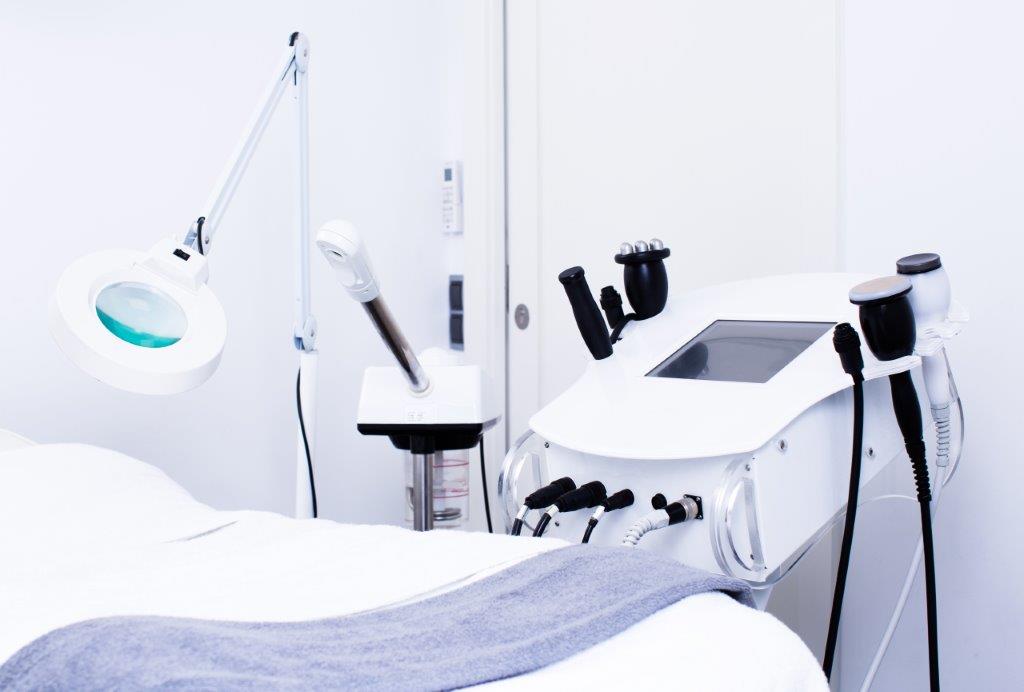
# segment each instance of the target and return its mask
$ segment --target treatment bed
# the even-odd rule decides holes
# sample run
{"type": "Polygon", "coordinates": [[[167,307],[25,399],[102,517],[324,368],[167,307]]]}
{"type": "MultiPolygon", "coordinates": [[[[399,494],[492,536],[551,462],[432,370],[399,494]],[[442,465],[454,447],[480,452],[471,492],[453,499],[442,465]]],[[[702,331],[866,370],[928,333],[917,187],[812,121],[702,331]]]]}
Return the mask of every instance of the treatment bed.
{"type": "MultiPolygon", "coordinates": [[[[562,541],[439,531],[421,534],[389,526],[344,525],[324,520],[296,520],[265,512],[217,511],[198,502],[160,470],[115,452],[82,445],[33,445],[0,431],[0,665],[38,638],[74,623],[115,615],[155,615],[247,622],[299,622],[364,612],[452,590],[541,553],[566,546],[562,541]]],[[[524,675],[488,683],[491,688],[530,686],[543,689],[577,689],[627,685],[634,688],[664,686],[707,690],[827,690],[819,665],[801,640],[771,615],[743,605],[724,593],[705,593],[682,599],[604,641],[560,661],[524,675]]]]}

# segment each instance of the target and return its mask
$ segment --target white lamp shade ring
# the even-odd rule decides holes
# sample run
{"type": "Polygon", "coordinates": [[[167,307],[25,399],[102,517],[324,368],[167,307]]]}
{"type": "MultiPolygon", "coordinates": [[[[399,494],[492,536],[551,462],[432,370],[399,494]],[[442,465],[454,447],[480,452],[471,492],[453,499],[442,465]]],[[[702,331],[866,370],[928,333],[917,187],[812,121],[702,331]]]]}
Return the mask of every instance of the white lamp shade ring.
{"type": "Polygon", "coordinates": [[[87,255],[72,263],[62,274],[50,304],[50,328],[60,348],[79,368],[107,384],[129,391],[147,394],[170,394],[192,389],[210,377],[218,365],[226,338],[226,317],[218,300],[204,283],[194,291],[140,264],[147,253],[128,250],[110,250],[87,255]]]}

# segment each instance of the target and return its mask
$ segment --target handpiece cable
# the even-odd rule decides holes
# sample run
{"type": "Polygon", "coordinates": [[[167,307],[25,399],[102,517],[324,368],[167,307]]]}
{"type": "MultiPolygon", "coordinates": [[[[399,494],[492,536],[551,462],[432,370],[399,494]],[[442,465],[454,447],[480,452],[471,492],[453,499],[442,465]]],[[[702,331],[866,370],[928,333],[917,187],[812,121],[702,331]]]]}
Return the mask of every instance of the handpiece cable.
{"type": "MultiPolygon", "coordinates": [[[[871,664],[860,688],[861,692],[868,692],[879,669],[902,616],[922,560],[923,552],[923,540],[919,537],[913,559],[907,571],[901,592],[892,613],[886,630],[879,644],[871,664]]],[[[945,357],[953,402],[956,406],[959,420],[959,441],[955,458],[945,469],[941,482],[936,482],[931,514],[936,513],[942,491],[952,478],[958,468],[962,456],[965,430],[963,408],[948,362],[948,356],[945,357]]],[[[940,440],[937,446],[937,456],[941,456],[943,445],[948,445],[948,441],[940,440]]]]}
{"type": "Polygon", "coordinates": [[[589,519],[581,543],[588,543],[594,530],[604,515],[608,512],[614,511],[631,506],[634,502],[634,493],[629,489],[623,489],[606,498],[597,508],[589,519]]]}
{"type": "Polygon", "coordinates": [[[864,364],[858,334],[849,323],[842,323],[834,329],[833,344],[841,359],[844,371],[853,378],[853,435],[847,508],[828,630],[826,646],[823,662],[823,669],[827,679],[831,678],[838,637],[840,620],[850,561],[857,509],[860,483],[864,420],[863,369],[864,364]]]}
{"type": "Polygon", "coordinates": [[[533,537],[541,537],[554,516],[562,512],[572,512],[596,507],[608,499],[605,485],[599,481],[591,481],[558,497],[542,516],[533,533],[533,537]]]}
{"type": "Polygon", "coordinates": [[[296,403],[301,435],[303,441],[307,465],[311,497],[312,513],[312,518],[318,518],[318,513],[317,496],[315,486],[313,466],[308,438],[306,431],[304,420],[301,397],[301,368],[296,379],[296,403]]]}
{"type": "Polygon", "coordinates": [[[562,495],[577,488],[576,483],[569,477],[563,477],[553,481],[529,494],[524,501],[516,515],[509,533],[514,536],[520,536],[528,512],[534,510],[547,509],[562,495]]]}

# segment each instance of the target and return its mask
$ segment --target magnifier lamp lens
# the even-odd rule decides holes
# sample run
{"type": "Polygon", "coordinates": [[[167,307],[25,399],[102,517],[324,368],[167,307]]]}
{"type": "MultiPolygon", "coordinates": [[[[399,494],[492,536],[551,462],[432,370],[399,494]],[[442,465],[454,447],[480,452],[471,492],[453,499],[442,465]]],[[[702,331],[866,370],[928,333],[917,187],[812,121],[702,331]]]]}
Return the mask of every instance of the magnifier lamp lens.
{"type": "Polygon", "coordinates": [[[184,334],[187,324],[187,319],[183,310],[174,300],[158,289],[144,284],[133,282],[120,282],[106,287],[97,295],[96,312],[103,325],[113,334],[127,343],[148,348],[163,348],[178,342],[184,334]]]}

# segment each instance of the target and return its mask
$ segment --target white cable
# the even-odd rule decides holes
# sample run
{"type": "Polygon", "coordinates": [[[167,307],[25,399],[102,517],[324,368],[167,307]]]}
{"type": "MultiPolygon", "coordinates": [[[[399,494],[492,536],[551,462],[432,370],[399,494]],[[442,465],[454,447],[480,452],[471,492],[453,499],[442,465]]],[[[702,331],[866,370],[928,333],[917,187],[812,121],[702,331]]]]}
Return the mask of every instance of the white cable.
{"type": "Polygon", "coordinates": [[[625,547],[636,547],[643,536],[647,533],[651,531],[666,527],[669,525],[670,518],[668,512],[663,509],[651,511],[632,525],[623,538],[621,545],[625,547]]]}
{"type": "MultiPolygon", "coordinates": [[[[862,684],[859,692],[868,692],[879,669],[900,621],[919,569],[923,553],[923,541],[919,538],[913,559],[907,572],[901,592],[885,632],[862,684]]],[[[960,419],[960,433],[955,460],[952,465],[945,466],[944,475],[941,481],[933,483],[934,495],[930,510],[933,517],[936,513],[942,490],[952,477],[958,466],[962,456],[964,436],[963,415],[962,405],[950,372],[950,386],[960,419]]],[[[941,413],[935,423],[937,439],[936,454],[937,461],[941,461],[943,454],[948,464],[950,441],[948,407],[946,407],[944,422],[941,413]]]]}

